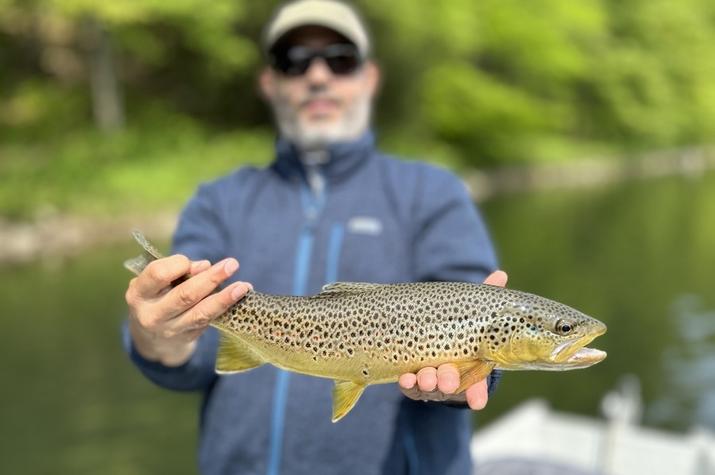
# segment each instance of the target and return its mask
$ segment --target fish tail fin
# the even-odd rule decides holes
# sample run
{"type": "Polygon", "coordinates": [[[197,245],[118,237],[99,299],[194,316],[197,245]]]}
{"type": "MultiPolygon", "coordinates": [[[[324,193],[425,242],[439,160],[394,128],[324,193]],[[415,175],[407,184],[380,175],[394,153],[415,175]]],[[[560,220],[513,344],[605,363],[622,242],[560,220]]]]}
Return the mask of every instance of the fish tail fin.
{"type": "Polygon", "coordinates": [[[220,340],[216,363],[216,372],[220,374],[231,374],[246,371],[262,365],[266,362],[239,338],[228,332],[219,328],[220,334],[220,340]]]}
{"type": "Polygon", "coordinates": [[[125,268],[137,275],[139,275],[150,262],[163,257],[163,255],[158,251],[156,247],[151,244],[141,232],[137,230],[133,230],[132,235],[135,240],[143,249],[143,253],[138,256],[128,259],[123,263],[125,268]]]}

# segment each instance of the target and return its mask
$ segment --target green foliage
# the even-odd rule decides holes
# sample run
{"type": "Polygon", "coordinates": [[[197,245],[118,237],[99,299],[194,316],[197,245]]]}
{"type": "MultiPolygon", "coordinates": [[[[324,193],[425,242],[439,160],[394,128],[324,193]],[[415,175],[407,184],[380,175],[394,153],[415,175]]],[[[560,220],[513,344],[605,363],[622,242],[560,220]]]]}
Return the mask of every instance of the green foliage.
{"type": "MultiPolygon", "coordinates": [[[[584,155],[610,155],[712,142],[715,132],[715,3],[707,0],[529,0],[451,0],[445,3],[428,0],[357,0],[374,36],[375,54],[385,74],[376,117],[383,141],[391,151],[411,153],[461,167],[567,159],[584,155]]],[[[17,160],[27,163],[0,165],[4,173],[49,167],[48,177],[63,176],[63,166],[73,169],[74,154],[109,153],[120,163],[129,154],[143,156],[148,170],[176,152],[169,146],[181,136],[196,137],[196,150],[184,149],[189,157],[205,142],[213,151],[214,139],[241,136],[245,141],[252,131],[259,131],[254,143],[269,156],[270,114],[256,94],[255,75],[262,63],[259,42],[261,30],[277,1],[222,0],[132,1],[97,2],[92,0],[0,0],[0,132],[2,161],[17,160]],[[129,128],[117,137],[101,137],[94,132],[89,75],[91,51],[97,46],[91,25],[98,25],[109,34],[129,128]],[[192,133],[180,128],[188,122],[192,133]]],[[[28,199],[3,190],[0,213],[16,213],[28,199]]]]}
{"type": "Polygon", "coordinates": [[[81,131],[39,143],[0,147],[3,159],[0,163],[0,176],[4,185],[0,188],[0,210],[5,217],[24,218],[36,212],[72,212],[86,214],[119,213],[141,214],[167,208],[176,209],[190,196],[198,183],[228,172],[240,165],[249,164],[262,165],[271,159],[271,137],[263,131],[247,131],[218,133],[205,130],[193,121],[181,116],[159,116],[149,113],[134,125],[119,133],[111,135],[81,131]]]}
{"type": "Polygon", "coordinates": [[[424,107],[426,116],[431,122],[431,128],[442,138],[448,141],[457,143],[461,149],[481,150],[483,159],[488,158],[494,160],[511,157],[515,143],[526,140],[535,133],[549,129],[555,121],[557,105],[552,105],[547,102],[526,94],[520,89],[498,81],[467,64],[453,63],[432,69],[426,76],[424,86],[424,107]]]}
{"type": "MultiPolygon", "coordinates": [[[[185,41],[193,46],[219,69],[236,70],[255,63],[255,47],[247,38],[234,34],[233,27],[236,23],[242,21],[245,14],[244,2],[232,0],[216,0],[209,2],[202,0],[176,0],[169,2],[158,0],[98,2],[91,0],[44,0],[40,6],[59,15],[79,20],[87,18],[94,18],[105,24],[107,28],[115,33],[120,43],[125,35],[130,36],[134,33],[148,39],[146,33],[156,26],[164,23],[169,24],[181,32],[185,41]]],[[[136,37],[134,42],[129,41],[127,51],[142,56],[143,42],[137,42],[136,37]]],[[[149,40],[155,56],[161,47],[159,42],[149,40]]]]}
{"type": "Polygon", "coordinates": [[[458,149],[466,163],[473,164],[559,159],[578,153],[608,150],[614,152],[667,147],[712,141],[715,120],[712,81],[715,76],[715,15],[713,5],[699,0],[681,2],[536,0],[528,2],[513,0],[453,1],[445,3],[403,0],[396,2],[363,2],[379,17],[385,17],[386,58],[403,56],[426,66],[388,69],[388,80],[398,84],[390,92],[401,91],[407,83],[411,100],[407,107],[420,112],[410,120],[419,121],[427,134],[458,149]]]}

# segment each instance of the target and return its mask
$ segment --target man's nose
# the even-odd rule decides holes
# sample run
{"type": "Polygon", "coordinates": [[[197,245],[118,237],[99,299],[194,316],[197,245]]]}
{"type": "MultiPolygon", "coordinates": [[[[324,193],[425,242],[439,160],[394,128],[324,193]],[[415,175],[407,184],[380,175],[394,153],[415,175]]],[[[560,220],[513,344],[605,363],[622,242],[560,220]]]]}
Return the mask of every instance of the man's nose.
{"type": "Polygon", "coordinates": [[[315,58],[311,63],[305,74],[306,79],[310,85],[320,85],[324,84],[332,78],[332,72],[323,58],[315,58]]]}

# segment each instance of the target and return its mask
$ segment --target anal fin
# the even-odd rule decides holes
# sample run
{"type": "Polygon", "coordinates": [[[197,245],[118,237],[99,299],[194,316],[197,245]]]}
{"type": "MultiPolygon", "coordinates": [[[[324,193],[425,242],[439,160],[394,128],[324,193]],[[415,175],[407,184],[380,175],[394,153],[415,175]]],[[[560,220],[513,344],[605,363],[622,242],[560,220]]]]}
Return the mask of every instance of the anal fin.
{"type": "Polygon", "coordinates": [[[460,374],[460,385],[454,393],[460,393],[464,391],[474,384],[487,377],[495,367],[495,363],[476,360],[474,361],[470,361],[458,363],[455,363],[460,374]]]}
{"type": "Polygon", "coordinates": [[[241,372],[255,368],[265,363],[261,358],[238,338],[225,331],[220,331],[220,340],[216,363],[216,372],[220,374],[227,374],[241,372]]]}
{"type": "Polygon", "coordinates": [[[332,422],[335,423],[347,414],[354,406],[365,389],[365,385],[355,383],[351,381],[337,381],[336,379],[333,391],[333,409],[332,422]]]}

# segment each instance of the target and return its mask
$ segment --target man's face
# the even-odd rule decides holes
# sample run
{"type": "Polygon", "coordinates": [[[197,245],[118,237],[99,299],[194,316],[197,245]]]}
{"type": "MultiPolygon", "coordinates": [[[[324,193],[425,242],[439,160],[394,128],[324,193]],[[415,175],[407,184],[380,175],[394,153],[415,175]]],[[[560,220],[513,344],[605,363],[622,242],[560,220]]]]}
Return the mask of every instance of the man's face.
{"type": "MultiPolygon", "coordinates": [[[[366,61],[356,70],[349,74],[335,74],[323,58],[314,58],[304,74],[289,76],[267,66],[260,75],[260,88],[271,105],[281,134],[305,150],[320,149],[332,143],[352,140],[363,134],[369,124],[372,101],[379,79],[379,71],[374,63],[366,61]]],[[[346,43],[345,38],[329,29],[309,26],[296,29],[281,41],[283,48],[302,47],[312,50],[322,50],[327,47],[346,43]]]]}

